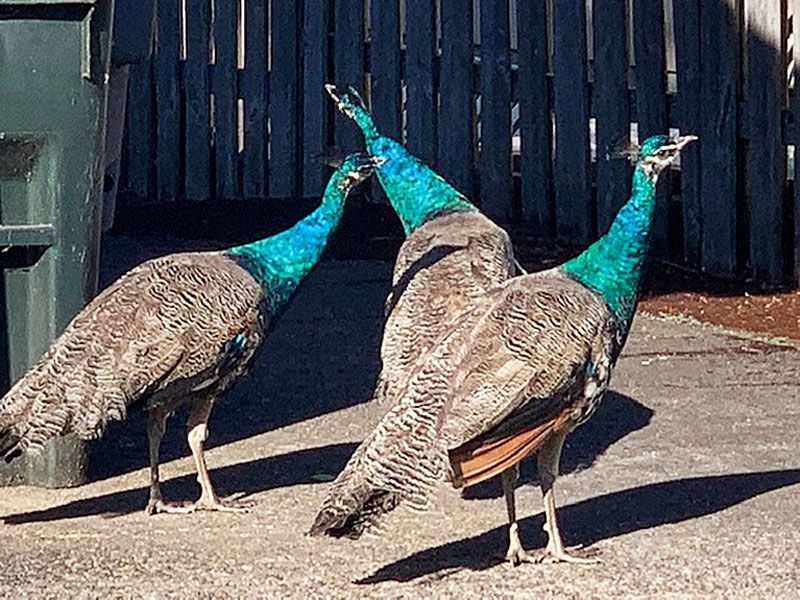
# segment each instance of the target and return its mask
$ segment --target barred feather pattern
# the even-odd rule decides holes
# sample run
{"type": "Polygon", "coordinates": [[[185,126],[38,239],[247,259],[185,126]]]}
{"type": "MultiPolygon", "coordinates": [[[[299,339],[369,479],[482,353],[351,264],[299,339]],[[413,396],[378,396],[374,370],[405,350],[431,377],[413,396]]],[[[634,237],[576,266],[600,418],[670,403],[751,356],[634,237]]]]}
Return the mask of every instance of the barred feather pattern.
{"type": "Polygon", "coordinates": [[[402,385],[417,359],[430,349],[455,317],[468,308],[475,299],[514,274],[513,249],[508,234],[477,210],[438,213],[409,234],[401,248],[394,267],[393,286],[386,303],[386,318],[381,348],[382,368],[374,397],[385,406],[396,400],[398,386],[402,385]]]}
{"type": "Polygon", "coordinates": [[[549,422],[572,429],[589,417],[606,388],[619,347],[616,321],[601,297],[557,269],[511,279],[481,296],[465,313],[455,319],[434,348],[415,363],[395,405],[357,450],[333,485],[310,532],[355,537],[377,526],[385,513],[402,503],[414,509],[425,510],[435,484],[446,479],[458,487],[458,477],[453,458],[465,445],[479,444],[533,424],[549,422]]]}
{"type": "Polygon", "coordinates": [[[520,283],[506,287],[501,311],[485,321],[485,325],[475,337],[468,358],[458,367],[467,374],[454,393],[442,433],[452,458],[457,457],[464,447],[474,447],[517,434],[524,429],[544,425],[569,431],[583,423],[592,415],[607,386],[625,336],[614,316],[601,297],[558,269],[548,271],[518,278],[520,283]]]}
{"type": "Polygon", "coordinates": [[[141,402],[148,406],[164,404],[174,407],[199,393],[216,395],[223,392],[244,371],[263,339],[268,319],[263,289],[235,260],[215,252],[175,254],[147,261],[122,276],[84,308],[27,374],[14,385],[0,401],[0,454],[8,460],[27,450],[39,451],[50,438],[72,432],[87,440],[101,435],[109,419],[124,419],[131,404],[141,402]],[[231,357],[226,344],[235,338],[244,349],[231,357]]]}

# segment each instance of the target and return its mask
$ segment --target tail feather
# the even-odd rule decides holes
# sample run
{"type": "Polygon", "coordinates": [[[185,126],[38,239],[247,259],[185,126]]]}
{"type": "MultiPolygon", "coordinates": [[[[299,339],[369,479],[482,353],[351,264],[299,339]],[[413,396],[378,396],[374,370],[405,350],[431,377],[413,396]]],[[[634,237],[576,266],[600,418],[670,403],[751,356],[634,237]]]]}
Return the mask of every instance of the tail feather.
{"type": "Polygon", "coordinates": [[[319,512],[309,532],[311,536],[327,535],[338,538],[345,537],[352,539],[357,539],[364,533],[368,531],[374,531],[379,525],[382,516],[399,506],[400,500],[397,495],[385,490],[372,489],[360,495],[352,495],[345,501],[340,497],[334,502],[327,502],[319,512]]]}
{"type": "Polygon", "coordinates": [[[22,454],[23,450],[20,446],[20,436],[11,430],[6,430],[0,434],[0,455],[5,461],[7,463],[22,454]]]}
{"type": "Polygon", "coordinates": [[[378,526],[383,516],[402,503],[414,510],[422,511],[428,509],[434,486],[449,475],[449,463],[441,437],[441,413],[448,388],[447,378],[438,374],[425,373],[413,379],[411,388],[397,405],[390,410],[372,433],[359,447],[334,483],[310,531],[311,535],[327,534],[336,537],[358,537],[364,532],[378,526]]]}
{"type": "Polygon", "coordinates": [[[57,343],[0,399],[0,456],[8,462],[26,452],[40,451],[50,439],[73,432],[83,439],[95,439],[102,431],[110,418],[124,418],[127,398],[115,381],[113,374],[113,355],[86,344],[78,351],[72,351],[67,342],[57,343]]]}

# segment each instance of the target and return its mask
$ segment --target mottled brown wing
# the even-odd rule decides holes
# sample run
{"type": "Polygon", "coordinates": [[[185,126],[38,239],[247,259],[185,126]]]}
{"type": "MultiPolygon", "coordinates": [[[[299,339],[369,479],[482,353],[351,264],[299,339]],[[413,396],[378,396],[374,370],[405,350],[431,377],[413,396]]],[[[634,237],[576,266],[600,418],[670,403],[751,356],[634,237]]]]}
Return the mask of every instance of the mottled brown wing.
{"type": "Polygon", "coordinates": [[[253,343],[257,346],[262,336],[259,313],[263,295],[257,283],[239,266],[224,256],[214,253],[186,253],[151,260],[131,270],[94,299],[69,325],[48,351],[0,402],[0,454],[13,448],[15,452],[41,447],[49,438],[71,431],[87,439],[103,432],[107,419],[124,419],[127,406],[160,393],[183,394],[212,376],[224,355],[223,344],[242,330],[254,335],[253,343]]]}
{"type": "Polygon", "coordinates": [[[392,291],[387,300],[386,320],[381,349],[383,367],[377,390],[388,402],[396,397],[396,389],[406,377],[417,359],[430,349],[455,317],[469,307],[473,300],[514,274],[513,251],[508,235],[479,212],[466,212],[438,216],[411,233],[401,248],[395,265],[392,291]]]}
{"type": "Polygon", "coordinates": [[[471,485],[496,474],[534,452],[552,431],[572,428],[583,419],[589,395],[601,394],[607,384],[611,368],[614,321],[611,313],[597,296],[558,270],[516,278],[503,287],[503,298],[470,333],[470,351],[458,366],[451,404],[447,410],[443,430],[457,484],[471,485]]]}

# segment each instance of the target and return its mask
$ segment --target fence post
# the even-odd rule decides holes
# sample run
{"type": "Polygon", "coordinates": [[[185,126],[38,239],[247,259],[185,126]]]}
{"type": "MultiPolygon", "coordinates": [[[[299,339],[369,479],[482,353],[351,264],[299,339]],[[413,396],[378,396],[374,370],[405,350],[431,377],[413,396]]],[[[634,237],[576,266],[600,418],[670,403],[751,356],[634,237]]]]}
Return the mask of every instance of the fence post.
{"type": "Polygon", "coordinates": [[[554,109],[556,115],[555,140],[554,176],[556,227],[557,236],[578,244],[587,244],[595,234],[594,213],[592,209],[590,191],[589,105],[588,98],[586,28],[586,9],[585,0],[557,0],[553,4],[554,79],[553,83],[554,109]]]}
{"type": "Polygon", "coordinates": [[[702,10],[700,58],[701,70],[701,122],[700,141],[702,217],[702,269],[715,275],[734,276],[737,268],[737,135],[739,52],[739,33],[736,0],[720,0],[703,4],[702,10]]]}
{"type": "Polygon", "coordinates": [[[782,22],[781,3],[773,0],[749,0],[745,3],[746,11],[747,58],[745,118],[748,132],[746,180],[749,209],[749,266],[757,280],[774,285],[783,283],[783,197],[785,181],[785,151],[781,137],[781,112],[783,105],[784,90],[782,22]]]}
{"type": "Polygon", "coordinates": [[[630,163],[622,157],[616,158],[606,156],[619,144],[627,142],[630,134],[630,116],[628,86],[628,62],[625,23],[626,17],[625,0],[604,0],[593,4],[594,56],[593,110],[596,121],[597,187],[597,224],[599,232],[604,232],[609,226],[616,212],[628,199],[630,192],[630,163]]]}

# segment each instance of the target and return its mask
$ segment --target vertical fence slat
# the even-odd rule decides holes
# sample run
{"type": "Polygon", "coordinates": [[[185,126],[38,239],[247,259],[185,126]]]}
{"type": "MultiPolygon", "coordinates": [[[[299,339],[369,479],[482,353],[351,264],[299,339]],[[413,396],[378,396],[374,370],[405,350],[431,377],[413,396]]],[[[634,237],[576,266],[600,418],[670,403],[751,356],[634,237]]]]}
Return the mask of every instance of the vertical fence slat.
{"type": "Polygon", "coordinates": [[[472,170],[474,163],[473,130],[474,118],[472,84],[473,54],[472,34],[473,26],[472,0],[441,0],[441,57],[439,81],[440,104],[438,118],[438,171],[457,189],[468,196],[472,194],[472,170]]]}
{"type": "Polygon", "coordinates": [[[734,275],[737,266],[736,223],[737,172],[737,88],[739,57],[738,19],[736,12],[737,0],[721,0],[703,4],[701,27],[701,114],[702,128],[700,134],[701,186],[703,235],[701,253],[703,270],[719,275],[734,275]]]}
{"type": "Polygon", "coordinates": [[[665,57],[663,0],[633,0],[633,20],[637,115],[640,141],[649,136],[667,133],[666,104],[666,62],[665,57]]]}
{"type": "MultiPolygon", "coordinates": [[[[364,40],[364,26],[365,0],[336,0],[335,5],[335,27],[334,44],[335,76],[337,85],[352,86],[358,90],[363,92],[364,84],[363,56],[364,40]]],[[[342,152],[348,153],[363,147],[363,140],[354,123],[343,115],[337,113],[335,124],[335,138],[336,144],[342,152]]]]}
{"type": "Polygon", "coordinates": [[[758,280],[772,284],[781,284],[783,279],[783,238],[782,233],[783,213],[782,209],[785,175],[785,159],[781,136],[781,110],[783,106],[784,77],[783,73],[781,3],[774,0],[749,0],[745,3],[747,27],[747,57],[746,120],[748,124],[747,183],[750,235],[749,265],[758,280]]]}
{"type": "MultiPolygon", "coordinates": [[[[794,160],[793,164],[794,192],[793,204],[794,212],[793,265],[793,282],[795,286],[800,286],[800,187],[799,183],[800,177],[800,145],[795,137],[794,160]]],[[[792,49],[794,85],[791,108],[793,117],[792,121],[796,126],[800,117],[800,0],[792,0],[793,15],[792,19],[793,45],[792,49]]]]}
{"type": "Polygon", "coordinates": [[[586,54],[586,13],[585,0],[558,0],[553,3],[553,60],[554,64],[553,99],[556,122],[554,170],[554,182],[556,211],[556,231],[558,236],[579,244],[586,244],[594,234],[594,212],[591,202],[589,176],[589,130],[588,125],[589,111],[586,54]]]}
{"type": "Polygon", "coordinates": [[[266,174],[267,170],[267,129],[266,125],[267,91],[267,0],[247,0],[244,4],[245,12],[244,18],[245,30],[244,40],[245,60],[240,80],[242,97],[244,108],[244,146],[242,152],[242,195],[246,198],[262,198],[267,192],[266,174]]]}
{"type": "Polygon", "coordinates": [[[525,222],[532,226],[534,235],[543,237],[551,234],[553,226],[551,208],[551,132],[552,126],[549,107],[547,74],[548,68],[547,14],[545,2],[517,1],[519,31],[519,81],[522,196],[522,216],[525,222]]]}
{"type": "Polygon", "coordinates": [[[402,121],[401,94],[400,29],[400,11],[399,0],[373,0],[370,5],[371,17],[370,49],[371,107],[376,124],[381,132],[394,139],[400,140],[402,135],[401,126],[402,121]]]}
{"type": "Polygon", "coordinates": [[[214,128],[216,195],[218,199],[229,199],[239,197],[238,172],[237,99],[236,82],[237,60],[236,34],[237,28],[237,0],[214,0],[214,39],[215,61],[212,80],[212,88],[214,96],[213,118],[214,128]]]}
{"type": "Polygon", "coordinates": [[[598,231],[605,232],[619,209],[629,196],[631,168],[627,160],[608,156],[618,144],[626,142],[629,136],[630,122],[628,83],[628,64],[625,23],[626,15],[625,0],[595,0],[593,4],[594,58],[593,110],[596,121],[597,175],[597,197],[598,231]]]}
{"type": "Polygon", "coordinates": [[[315,197],[321,195],[324,183],[323,179],[324,169],[321,158],[325,151],[326,145],[325,117],[329,100],[324,90],[326,79],[326,69],[327,23],[325,5],[317,0],[306,0],[304,9],[302,42],[303,78],[303,179],[302,192],[305,197],[315,197]]]}
{"type": "Polygon", "coordinates": [[[209,38],[211,27],[211,14],[210,3],[206,0],[186,2],[186,59],[184,64],[183,75],[185,127],[183,142],[185,161],[184,169],[185,175],[184,185],[186,198],[190,200],[205,200],[211,197],[211,148],[209,70],[209,38]]]}
{"type": "Polygon", "coordinates": [[[295,195],[300,167],[299,154],[297,146],[298,128],[301,124],[298,100],[299,89],[298,80],[299,71],[298,42],[298,15],[296,2],[272,1],[271,18],[271,35],[272,53],[269,96],[270,148],[269,175],[269,188],[271,197],[287,198],[295,195]]]}
{"type": "Polygon", "coordinates": [[[154,60],[154,69],[157,107],[157,132],[156,139],[158,196],[160,201],[174,201],[178,194],[179,166],[179,155],[177,151],[180,133],[180,113],[177,70],[178,66],[179,44],[178,0],[157,0],[157,45],[154,60]]]}
{"type": "Polygon", "coordinates": [[[127,140],[125,188],[139,201],[146,201],[150,193],[150,168],[154,163],[150,138],[153,124],[151,100],[151,77],[150,72],[151,66],[149,61],[144,61],[131,66],[129,74],[129,94],[126,111],[127,129],[127,140]]]}
{"type": "MultiPolygon", "coordinates": [[[[701,126],[700,65],[700,8],[696,0],[673,0],[673,12],[674,18],[678,100],[678,115],[675,121],[682,134],[699,134],[701,126]]],[[[684,259],[690,266],[699,267],[701,260],[701,243],[702,233],[700,184],[701,180],[700,148],[698,144],[693,144],[681,153],[681,193],[684,239],[684,259]]]]}
{"type": "Polygon", "coordinates": [[[405,77],[407,89],[406,103],[407,125],[407,147],[415,155],[433,167],[436,157],[436,114],[433,89],[434,83],[434,57],[436,38],[435,0],[406,0],[406,32],[405,77]]]}
{"type": "Polygon", "coordinates": [[[509,0],[482,1],[480,14],[481,24],[480,114],[481,132],[480,171],[481,183],[481,209],[491,218],[501,224],[507,224],[512,216],[511,189],[511,109],[509,0]]]}
{"type": "MultiPolygon", "coordinates": [[[[653,135],[667,134],[666,60],[664,34],[664,11],[663,0],[633,0],[633,20],[637,115],[639,142],[653,135]]],[[[661,178],[658,187],[653,231],[651,235],[655,252],[663,256],[667,254],[668,224],[668,203],[670,196],[669,179],[666,175],[661,178]]]]}

